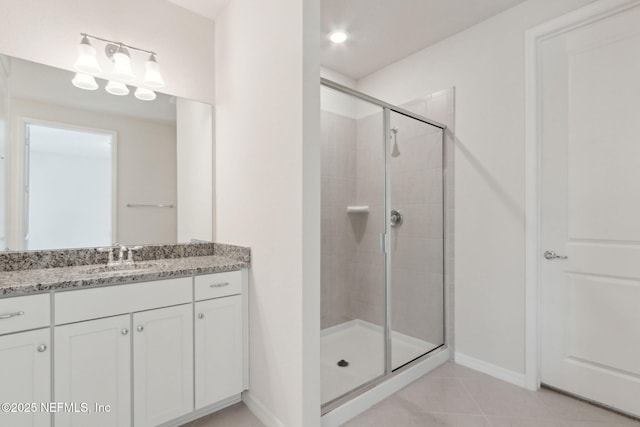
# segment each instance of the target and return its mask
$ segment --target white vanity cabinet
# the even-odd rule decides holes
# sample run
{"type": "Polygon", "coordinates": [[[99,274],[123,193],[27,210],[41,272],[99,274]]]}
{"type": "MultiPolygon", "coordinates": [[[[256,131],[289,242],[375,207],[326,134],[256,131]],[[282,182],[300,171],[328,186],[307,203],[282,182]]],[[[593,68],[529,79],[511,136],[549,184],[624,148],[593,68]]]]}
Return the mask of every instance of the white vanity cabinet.
{"type": "Polygon", "coordinates": [[[246,274],[242,270],[111,286],[55,291],[45,294],[0,299],[0,402],[37,402],[67,404],[65,408],[56,407],[48,412],[39,407],[31,414],[8,414],[0,411],[0,426],[25,427],[59,427],[175,427],[239,401],[241,392],[247,388],[247,352],[248,342],[246,274]]]}
{"type": "Polygon", "coordinates": [[[133,350],[134,427],[154,427],[193,411],[194,374],[193,367],[193,307],[191,303],[177,306],[141,312],[133,314],[134,335],[133,340],[133,350]]]}
{"type": "Polygon", "coordinates": [[[194,281],[195,345],[195,409],[200,409],[240,393],[244,388],[244,366],[243,349],[246,337],[245,330],[243,290],[243,278],[241,272],[233,271],[224,273],[196,276],[194,281]]]}
{"type": "MultiPolygon", "coordinates": [[[[0,336],[0,403],[21,404],[35,402],[50,402],[50,379],[51,375],[50,362],[50,328],[0,336]]],[[[16,427],[41,427],[50,426],[50,414],[42,412],[39,406],[34,411],[24,412],[24,408],[16,413],[0,411],[0,425],[16,427]]],[[[16,406],[15,410],[21,409],[16,406]]]]}
{"type": "Polygon", "coordinates": [[[56,427],[70,426],[115,427],[127,427],[131,425],[131,348],[130,315],[120,315],[99,319],[80,322],[56,327],[54,336],[55,344],[54,358],[55,382],[55,401],[62,402],[86,403],[92,413],[60,411],[55,414],[56,427]],[[95,405],[110,405],[99,408],[95,405]]]}
{"type": "Polygon", "coordinates": [[[49,402],[51,397],[51,350],[49,321],[50,305],[49,295],[30,296],[9,298],[0,300],[0,403],[15,404],[8,407],[10,412],[0,411],[0,425],[16,427],[47,427],[51,425],[50,413],[42,412],[40,406],[25,408],[24,403],[49,402]]]}
{"type": "Polygon", "coordinates": [[[239,393],[243,390],[243,379],[242,352],[243,340],[242,315],[242,295],[235,295],[195,303],[195,371],[196,375],[195,390],[195,407],[199,409],[239,393]]]}

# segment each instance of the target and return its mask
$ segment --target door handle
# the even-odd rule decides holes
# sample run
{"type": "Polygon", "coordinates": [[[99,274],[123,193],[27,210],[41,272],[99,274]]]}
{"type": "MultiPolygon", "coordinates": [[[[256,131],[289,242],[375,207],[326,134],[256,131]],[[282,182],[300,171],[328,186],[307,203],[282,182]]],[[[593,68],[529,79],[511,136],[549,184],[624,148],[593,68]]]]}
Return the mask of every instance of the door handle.
{"type": "Polygon", "coordinates": [[[545,259],[549,260],[560,259],[568,259],[568,256],[559,255],[554,252],[554,251],[546,250],[543,255],[545,259]]]}

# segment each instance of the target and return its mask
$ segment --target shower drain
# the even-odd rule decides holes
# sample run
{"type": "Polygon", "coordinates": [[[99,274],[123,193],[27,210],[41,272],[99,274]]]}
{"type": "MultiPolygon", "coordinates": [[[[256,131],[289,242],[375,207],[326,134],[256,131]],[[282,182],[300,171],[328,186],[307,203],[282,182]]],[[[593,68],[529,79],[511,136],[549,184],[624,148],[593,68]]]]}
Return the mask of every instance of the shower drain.
{"type": "Polygon", "coordinates": [[[338,366],[343,367],[347,367],[349,364],[349,362],[343,359],[342,359],[337,362],[337,364],[338,366]]]}

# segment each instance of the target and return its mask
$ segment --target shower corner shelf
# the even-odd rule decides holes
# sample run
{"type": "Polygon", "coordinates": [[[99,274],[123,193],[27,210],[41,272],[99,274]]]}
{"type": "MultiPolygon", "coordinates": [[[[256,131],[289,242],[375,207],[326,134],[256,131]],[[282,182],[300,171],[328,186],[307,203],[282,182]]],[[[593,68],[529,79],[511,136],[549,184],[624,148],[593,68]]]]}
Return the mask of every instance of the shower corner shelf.
{"type": "Polygon", "coordinates": [[[369,213],[369,206],[367,205],[363,205],[359,206],[347,206],[347,213],[369,213]]]}

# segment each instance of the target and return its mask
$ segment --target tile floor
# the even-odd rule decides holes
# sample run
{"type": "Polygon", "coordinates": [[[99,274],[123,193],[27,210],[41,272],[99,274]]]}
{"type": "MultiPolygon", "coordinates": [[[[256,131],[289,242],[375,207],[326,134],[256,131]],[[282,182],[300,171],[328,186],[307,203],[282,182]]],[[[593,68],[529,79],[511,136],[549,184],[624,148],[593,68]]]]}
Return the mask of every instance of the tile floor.
{"type": "MultiPolygon", "coordinates": [[[[640,426],[640,422],[545,389],[534,393],[452,363],[447,363],[418,380],[349,422],[343,427],[427,427],[434,426],[465,427],[617,427],[640,426]]],[[[263,427],[244,405],[241,403],[182,427],[263,427]]]]}
{"type": "Polygon", "coordinates": [[[183,425],[180,427],[264,427],[264,426],[243,403],[237,403],[215,413],[192,422],[183,425]]]}

